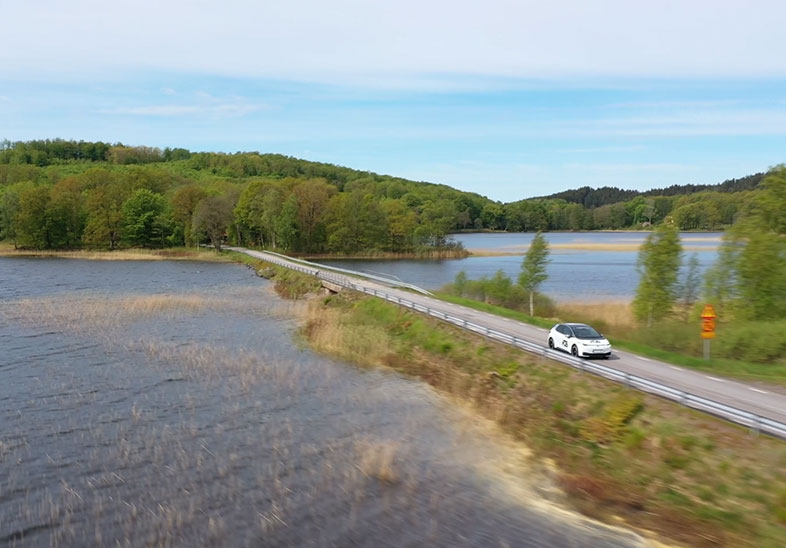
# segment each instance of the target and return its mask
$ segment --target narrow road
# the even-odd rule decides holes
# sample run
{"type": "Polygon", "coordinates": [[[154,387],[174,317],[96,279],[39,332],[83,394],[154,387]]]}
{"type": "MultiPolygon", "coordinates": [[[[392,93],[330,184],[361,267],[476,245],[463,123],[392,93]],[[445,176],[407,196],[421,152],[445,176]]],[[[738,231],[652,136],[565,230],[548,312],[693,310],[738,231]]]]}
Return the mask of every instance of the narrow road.
{"type": "MultiPolygon", "coordinates": [[[[778,425],[775,430],[761,429],[786,438],[786,396],[771,389],[680,367],[628,352],[614,350],[610,360],[579,360],[591,367],[593,362],[616,370],[739,410],[780,423],[784,428],[783,433],[778,425]]],[[[352,277],[302,264],[286,261],[280,257],[242,248],[227,248],[261,259],[297,269],[343,285],[352,284],[367,293],[377,292],[380,296],[394,302],[401,301],[415,305],[411,307],[437,317],[444,315],[451,317],[450,322],[461,327],[461,322],[492,330],[538,346],[537,352],[565,361],[573,358],[565,354],[565,359],[556,354],[561,352],[547,349],[547,330],[514,320],[475,310],[416,293],[398,289],[360,278],[352,277]]]]}

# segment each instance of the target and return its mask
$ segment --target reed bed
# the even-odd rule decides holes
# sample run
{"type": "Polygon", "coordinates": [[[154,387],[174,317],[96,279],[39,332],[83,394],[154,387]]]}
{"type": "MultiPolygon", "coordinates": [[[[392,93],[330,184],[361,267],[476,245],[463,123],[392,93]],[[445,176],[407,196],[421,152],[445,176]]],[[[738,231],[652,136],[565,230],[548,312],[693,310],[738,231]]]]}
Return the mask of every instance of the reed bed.
{"type": "MultiPolygon", "coordinates": [[[[79,331],[107,329],[147,318],[162,317],[173,318],[212,312],[237,312],[249,310],[246,302],[239,298],[239,294],[173,294],[117,296],[69,296],[53,298],[47,297],[21,300],[9,303],[4,310],[5,315],[29,324],[47,325],[61,329],[79,331]]],[[[297,305],[292,304],[280,305],[282,315],[287,314],[287,309],[297,305]]]]}
{"type": "Polygon", "coordinates": [[[15,249],[8,247],[0,247],[0,257],[39,257],[112,261],[145,261],[180,260],[214,262],[228,262],[228,258],[213,251],[180,248],[156,250],[148,249],[133,249],[106,251],[96,250],[39,250],[15,249]]]}
{"type": "Polygon", "coordinates": [[[572,321],[591,324],[601,330],[612,329],[618,334],[622,331],[635,329],[637,324],[633,314],[631,303],[627,301],[605,301],[603,302],[563,302],[556,305],[556,316],[563,318],[568,318],[572,321]]]}

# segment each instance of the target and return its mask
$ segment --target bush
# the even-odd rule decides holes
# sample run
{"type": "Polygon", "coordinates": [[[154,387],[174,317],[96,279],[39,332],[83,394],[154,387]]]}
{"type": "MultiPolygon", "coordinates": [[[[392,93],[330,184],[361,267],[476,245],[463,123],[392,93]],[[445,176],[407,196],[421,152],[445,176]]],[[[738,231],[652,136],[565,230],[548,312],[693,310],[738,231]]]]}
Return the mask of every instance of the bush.
{"type": "Polygon", "coordinates": [[[758,363],[771,363],[782,358],[786,350],[786,319],[781,321],[755,322],[747,322],[724,326],[715,340],[715,347],[717,355],[739,360],[758,363]]]}
{"type": "Polygon", "coordinates": [[[700,336],[700,324],[696,322],[684,322],[672,319],[660,322],[650,327],[642,327],[635,332],[633,339],[637,342],[659,349],[696,356],[700,356],[702,352],[702,344],[700,336]]]}
{"type": "MultiPolygon", "coordinates": [[[[476,280],[468,280],[465,271],[458,272],[454,283],[444,286],[443,291],[455,295],[522,312],[529,313],[528,300],[528,293],[519,285],[515,283],[500,269],[491,278],[484,276],[476,280]]],[[[534,302],[535,315],[540,316],[553,316],[555,312],[555,305],[551,298],[536,292],[534,302]]]]}

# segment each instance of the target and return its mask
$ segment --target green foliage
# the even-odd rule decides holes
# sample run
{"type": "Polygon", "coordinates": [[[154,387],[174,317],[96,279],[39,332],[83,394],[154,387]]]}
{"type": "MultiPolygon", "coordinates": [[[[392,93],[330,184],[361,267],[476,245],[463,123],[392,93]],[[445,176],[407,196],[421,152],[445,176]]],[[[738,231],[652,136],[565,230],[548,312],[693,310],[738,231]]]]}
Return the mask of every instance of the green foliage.
{"type": "Polygon", "coordinates": [[[610,443],[618,439],[623,435],[625,427],[630,421],[643,407],[643,401],[640,395],[621,395],[605,404],[601,413],[583,420],[580,426],[580,435],[586,441],[597,444],[605,444],[610,443]]]}
{"type": "Polygon", "coordinates": [[[217,251],[221,251],[221,245],[227,231],[233,220],[233,212],[234,204],[229,196],[224,195],[220,196],[208,196],[199,201],[194,211],[192,218],[192,233],[199,239],[205,236],[209,238],[211,243],[217,251]]]}
{"type": "Polygon", "coordinates": [[[83,210],[83,196],[77,182],[71,179],[67,179],[57,183],[50,191],[46,214],[50,229],[50,248],[73,248],[80,244],[85,222],[83,210]]]}
{"type": "Polygon", "coordinates": [[[534,317],[534,297],[537,290],[541,283],[547,279],[546,269],[548,262],[549,248],[543,234],[539,231],[534,237],[524,258],[521,267],[521,272],[518,279],[518,283],[529,295],[529,314],[534,317]]]}
{"type": "Polygon", "coordinates": [[[718,301],[721,306],[728,304],[731,311],[741,318],[754,319],[776,319],[786,317],[786,224],[783,213],[786,209],[786,166],[778,166],[771,171],[761,184],[763,189],[747,207],[744,211],[742,220],[730,229],[725,236],[718,262],[708,276],[707,293],[718,301]]]}
{"type": "Polygon", "coordinates": [[[111,249],[115,249],[122,237],[126,219],[122,204],[127,200],[128,193],[119,183],[112,182],[95,187],[87,191],[86,207],[87,220],[83,238],[87,243],[111,249]]]}
{"type": "MultiPolygon", "coordinates": [[[[477,280],[468,280],[464,270],[458,273],[453,283],[446,288],[451,294],[460,297],[464,297],[492,305],[512,310],[529,311],[528,296],[520,285],[513,284],[512,280],[500,269],[492,277],[484,276],[477,280]]],[[[533,301],[534,305],[534,311],[543,316],[550,316],[554,310],[554,303],[547,297],[539,293],[534,293],[533,301]]]]}
{"type": "Polygon", "coordinates": [[[17,184],[15,185],[6,187],[0,191],[0,238],[11,240],[16,247],[17,241],[17,231],[18,225],[17,218],[20,208],[20,192],[25,184],[17,184]]]}
{"type": "Polygon", "coordinates": [[[678,273],[681,260],[682,249],[677,228],[669,224],[663,224],[650,234],[640,249],[636,266],[640,276],[640,281],[633,303],[633,309],[637,319],[649,325],[668,316],[671,312],[677,297],[678,281],[678,273]]]}
{"type": "Polygon", "coordinates": [[[163,197],[146,189],[142,188],[134,192],[123,204],[123,213],[125,218],[124,229],[124,237],[126,242],[132,246],[155,247],[163,247],[165,239],[169,232],[165,216],[164,216],[167,204],[163,197]]]}
{"type": "Polygon", "coordinates": [[[278,245],[282,249],[286,251],[297,249],[298,229],[297,221],[298,205],[294,195],[291,195],[285,202],[279,214],[276,218],[274,228],[278,245]]]}
{"type": "Polygon", "coordinates": [[[113,248],[123,241],[123,228],[116,227],[114,208],[106,218],[88,204],[90,192],[106,185],[118,184],[126,198],[139,188],[164,196],[169,214],[159,217],[160,231],[165,235],[155,245],[197,244],[192,232],[195,207],[206,196],[239,193],[230,236],[237,243],[309,253],[342,253],[379,252],[421,254],[461,251],[448,235],[456,230],[477,229],[524,231],[618,229],[655,225],[669,217],[684,229],[725,229],[754,209],[768,219],[778,219],[778,185],[761,182],[762,174],[711,186],[682,185],[643,193],[613,189],[579,189],[547,197],[502,204],[472,193],[463,192],[441,185],[417,182],[279,155],[248,152],[231,154],[193,153],[187,150],[56,139],[12,143],[5,140],[0,147],[0,189],[24,182],[50,187],[69,178],[82,195],[73,201],[60,194],[48,212],[49,219],[30,220],[30,206],[19,219],[19,192],[12,192],[0,207],[0,236],[27,247],[72,247],[81,244],[113,248]],[[281,211],[293,194],[298,208],[281,211]],[[758,200],[766,188],[772,199],[758,200]],[[81,202],[81,213],[76,213],[76,201],[81,202]]]}
{"type": "Polygon", "coordinates": [[[171,200],[171,204],[173,221],[182,227],[185,246],[189,246],[195,243],[192,233],[193,217],[198,205],[207,195],[206,191],[200,187],[194,184],[187,184],[176,189],[171,200]]]}
{"type": "Polygon", "coordinates": [[[19,206],[15,220],[17,241],[20,246],[36,249],[47,249],[52,247],[51,225],[47,212],[49,204],[49,188],[45,186],[29,186],[21,190],[19,197],[19,206]]]}
{"type": "Polygon", "coordinates": [[[724,326],[717,339],[713,341],[715,346],[714,351],[717,356],[750,362],[768,364],[782,360],[786,353],[786,320],[766,321],[736,322],[732,325],[724,326]]]}
{"type": "Polygon", "coordinates": [[[689,311],[698,300],[701,283],[701,277],[699,271],[699,262],[697,253],[693,253],[690,257],[682,280],[680,283],[678,291],[679,293],[680,303],[685,311],[689,311]]]}

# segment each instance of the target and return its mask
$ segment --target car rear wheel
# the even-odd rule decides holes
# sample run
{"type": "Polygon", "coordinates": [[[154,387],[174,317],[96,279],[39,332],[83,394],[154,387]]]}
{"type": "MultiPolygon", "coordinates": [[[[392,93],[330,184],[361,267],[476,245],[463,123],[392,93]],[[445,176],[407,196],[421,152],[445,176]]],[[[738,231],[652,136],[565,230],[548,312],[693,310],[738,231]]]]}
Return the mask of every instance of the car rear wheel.
{"type": "Polygon", "coordinates": [[[578,358],[578,350],[576,345],[573,345],[571,349],[571,352],[573,356],[577,356],[578,358]]]}
{"type": "Polygon", "coordinates": [[[553,338],[550,337],[548,340],[548,345],[550,349],[554,349],[554,343],[553,338]]]}

